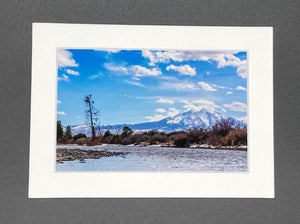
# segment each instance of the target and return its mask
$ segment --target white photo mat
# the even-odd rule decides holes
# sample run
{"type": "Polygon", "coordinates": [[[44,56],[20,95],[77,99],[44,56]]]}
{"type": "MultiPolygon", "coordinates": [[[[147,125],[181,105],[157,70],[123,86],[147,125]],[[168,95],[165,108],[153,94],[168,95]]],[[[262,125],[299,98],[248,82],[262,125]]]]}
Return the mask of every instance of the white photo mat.
{"type": "Polygon", "coordinates": [[[184,197],[261,198],[274,198],[273,122],[273,32],[271,27],[217,27],[161,26],[113,25],[57,24],[33,23],[31,120],[30,147],[29,198],[76,198],[145,197],[184,197]],[[57,48],[64,48],[69,49],[80,48],[93,49],[97,48],[138,49],[210,50],[243,50],[248,52],[248,164],[248,172],[185,172],[86,172],[55,172],[56,142],[56,117],[57,73],[56,52],[57,48]]]}

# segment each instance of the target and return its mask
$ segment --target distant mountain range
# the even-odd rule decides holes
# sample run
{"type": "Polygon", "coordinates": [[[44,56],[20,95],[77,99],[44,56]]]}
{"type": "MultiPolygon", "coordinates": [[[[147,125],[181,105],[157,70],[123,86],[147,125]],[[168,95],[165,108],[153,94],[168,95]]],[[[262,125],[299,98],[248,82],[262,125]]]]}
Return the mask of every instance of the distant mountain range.
{"type": "MultiPolygon", "coordinates": [[[[247,124],[239,120],[232,117],[228,117],[218,112],[210,112],[205,109],[196,112],[188,111],[177,115],[172,117],[168,117],[163,119],[159,121],[149,122],[134,124],[122,124],[106,126],[101,126],[101,130],[111,130],[112,133],[121,132],[124,126],[128,126],[134,131],[146,131],[156,129],[156,130],[168,132],[173,131],[182,131],[182,130],[186,131],[191,128],[195,128],[197,129],[201,128],[206,129],[210,129],[217,121],[221,121],[223,119],[230,119],[230,120],[234,126],[241,126],[239,127],[247,126],[247,124]]],[[[71,127],[73,134],[83,133],[87,135],[87,136],[91,136],[91,131],[89,126],[85,125],[76,125],[71,127]]]]}

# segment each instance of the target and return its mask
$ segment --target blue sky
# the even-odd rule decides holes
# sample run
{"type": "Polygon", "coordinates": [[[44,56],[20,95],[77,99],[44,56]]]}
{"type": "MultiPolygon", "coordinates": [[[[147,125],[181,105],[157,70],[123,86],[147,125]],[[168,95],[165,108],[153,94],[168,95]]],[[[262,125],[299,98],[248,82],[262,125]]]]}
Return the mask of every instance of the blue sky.
{"type": "Polygon", "coordinates": [[[235,51],[204,51],[148,50],[128,50],[108,49],[104,50],[82,49],[57,49],[58,73],[57,119],[62,121],[63,126],[85,124],[85,105],[84,100],[85,96],[91,94],[97,108],[100,112],[100,119],[101,125],[138,123],[150,121],[155,121],[190,110],[197,111],[205,108],[210,111],[217,111],[227,115],[247,121],[247,78],[248,72],[247,53],[235,51]]]}

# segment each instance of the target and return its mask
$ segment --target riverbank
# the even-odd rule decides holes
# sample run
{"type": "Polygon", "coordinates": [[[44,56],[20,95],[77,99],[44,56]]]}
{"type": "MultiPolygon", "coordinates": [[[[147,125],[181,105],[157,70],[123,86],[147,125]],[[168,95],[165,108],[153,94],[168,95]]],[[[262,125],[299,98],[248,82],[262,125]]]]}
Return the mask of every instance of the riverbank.
{"type": "MultiPolygon", "coordinates": [[[[86,159],[99,159],[103,157],[120,156],[124,156],[129,153],[113,151],[107,151],[106,147],[110,148],[111,147],[138,147],[147,148],[149,145],[152,148],[179,148],[174,145],[170,144],[157,144],[151,145],[145,142],[138,144],[123,145],[117,144],[100,144],[90,145],[82,144],[84,145],[72,144],[58,144],[59,148],[56,149],[56,163],[62,163],[65,161],[70,161],[79,160],[80,163],[85,163],[86,159]],[[101,150],[93,150],[93,148],[98,146],[101,147],[101,150]],[[86,149],[79,149],[80,146],[84,146],[86,149]]],[[[221,150],[242,151],[247,151],[247,145],[235,146],[216,146],[205,144],[196,144],[188,147],[182,147],[180,148],[195,150],[193,149],[206,150],[221,150]]]]}
{"type": "MultiPolygon", "coordinates": [[[[178,148],[178,147],[173,144],[168,144],[164,143],[158,144],[152,144],[152,145],[146,142],[142,142],[139,144],[130,144],[126,145],[120,144],[93,144],[95,145],[87,144],[56,144],[59,146],[80,146],[80,145],[88,147],[93,146],[132,146],[145,147],[150,146],[159,147],[178,148]]],[[[194,149],[203,149],[222,150],[236,150],[247,151],[247,145],[226,146],[220,146],[222,145],[216,146],[205,144],[195,144],[188,147],[181,147],[179,148],[194,149]]]]}
{"type": "Polygon", "coordinates": [[[226,150],[238,150],[247,151],[247,147],[246,145],[234,146],[216,146],[204,144],[200,145],[194,145],[190,146],[190,148],[207,149],[212,149],[219,150],[217,149],[226,150]]]}
{"type": "Polygon", "coordinates": [[[108,157],[112,156],[125,155],[125,153],[121,152],[110,152],[102,150],[103,151],[93,150],[71,149],[63,148],[59,148],[61,149],[56,149],[56,162],[59,163],[63,163],[63,161],[71,161],[78,160],[83,163],[84,161],[85,163],[85,159],[98,159],[102,157],[108,157]]]}
{"type": "MultiPolygon", "coordinates": [[[[182,148],[204,149],[208,149],[219,150],[217,149],[226,150],[238,150],[247,151],[247,147],[246,145],[234,146],[216,146],[205,144],[197,144],[187,147],[179,147],[182,148]]],[[[158,145],[153,145],[156,146],[161,147],[178,148],[178,147],[173,144],[156,144],[158,145]]],[[[137,146],[144,147],[149,145],[151,144],[140,143],[142,144],[132,144],[127,146],[137,146]]]]}

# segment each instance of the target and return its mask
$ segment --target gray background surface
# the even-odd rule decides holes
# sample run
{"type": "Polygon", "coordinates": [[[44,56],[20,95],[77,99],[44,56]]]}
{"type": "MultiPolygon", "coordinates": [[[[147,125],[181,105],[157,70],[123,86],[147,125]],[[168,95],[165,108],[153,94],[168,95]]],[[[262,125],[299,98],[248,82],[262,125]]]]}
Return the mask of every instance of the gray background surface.
{"type": "Polygon", "coordinates": [[[300,38],[299,25],[299,1],[291,0],[244,1],[238,0],[223,0],[187,1],[169,0],[161,1],[151,0],[135,1],[131,0],[113,1],[66,0],[36,1],[17,0],[7,1],[1,0],[0,5],[0,69],[0,106],[1,110],[0,123],[0,148],[1,152],[0,163],[0,223],[20,223],[24,224],[47,223],[234,223],[294,223],[299,223],[300,193],[299,189],[300,181],[300,156],[299,147],[296,143],[299,137],[300,81],[299,69],[300,38]],[[274,119],[275,131],[275,199],[31,199],[27,199],[28,183],[30,115],[31,49],[31,22],[58,22],[69,23],[174,25],[229,26],[274,26],[274,105],[275,115],[274,119]]]}

